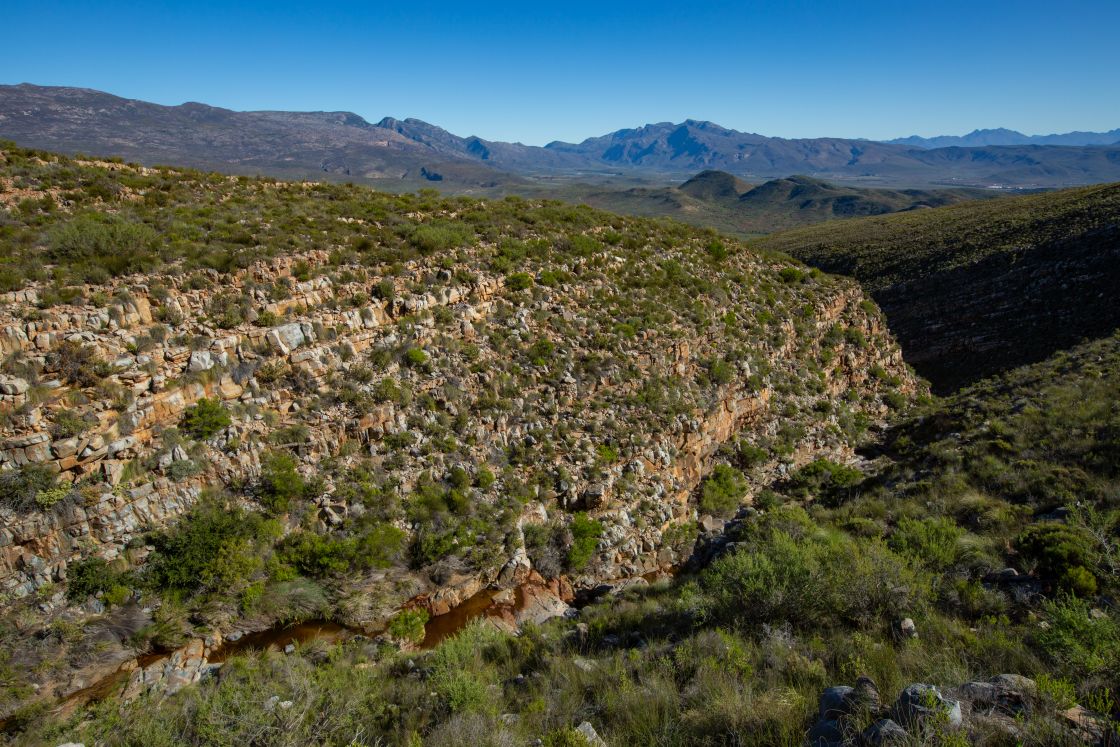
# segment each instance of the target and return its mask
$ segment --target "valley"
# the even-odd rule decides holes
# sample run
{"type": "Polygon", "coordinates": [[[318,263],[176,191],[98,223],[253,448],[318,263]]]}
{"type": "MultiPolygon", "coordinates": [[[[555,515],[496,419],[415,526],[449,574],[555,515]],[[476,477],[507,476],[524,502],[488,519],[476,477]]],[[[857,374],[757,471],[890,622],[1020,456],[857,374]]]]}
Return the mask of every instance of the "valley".
{"type": "MultiPolygon", "coordinates": [[[[864,744],[893,732],[901,744],[1108,744],[1119,723],[1120,625],[1111,599],[1117,588],[1118,337],[1114,307],[1117,188],[1114,184],[989,199],[988,191],[851,187],[800,175],[755,183],[711,169],[675,185],[588,190],[581,198],[618,212],[532,196],[386,192],[353,183],[296,181],[65,155],[5,143],[0,149],[0,582],[3,610],[0,706],[9,743],[182,744],[229,740],[253,743],[525,744],[723,744],[864,744]]],[[[459,148],[415,123],[383,123],[398,134],[459,148]]]]}

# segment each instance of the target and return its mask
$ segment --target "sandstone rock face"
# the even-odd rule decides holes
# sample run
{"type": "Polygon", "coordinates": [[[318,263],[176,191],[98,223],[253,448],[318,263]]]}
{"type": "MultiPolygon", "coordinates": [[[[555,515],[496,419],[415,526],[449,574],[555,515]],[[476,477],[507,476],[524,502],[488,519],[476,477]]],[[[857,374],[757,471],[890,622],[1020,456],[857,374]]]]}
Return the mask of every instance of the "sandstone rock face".
{"type": "MultiPolygon", "coordinates": [[[[0,317],[0,346],[44,361],[65,342],[77,340],[113,365],[107,380],[127,386],[133,397],[119,412],[97,408],[94,426],[78,435],[54,438],[38,425],[0,435],[0,467],[8,469],[43,463],[67,481],[102,479],[104,487],[52,510],[25,515],[0,509],[0,586],[22,597],[41,584],[64,579],[66,562],[90,551],[112,558],[141,530],[167,522],[191,505],[206,482],[254,476],[269,427],[256,418],[235,422],[229,437],[241,444],[234,453],[212,448],[203,473],[183,484],[156,475],[125,490],[114,489],[127,462],[150,459],[163,471],[186,459],[184,451],[165,450],[159,433],[178,424],[184,411],[202,397],[272,409],[290,422],[310,425],[311,435],[299,454],[307,469],[353,439],[369,454],[382,459],[386,437],[412,431],[413,408],[390,401],[359,411],[346,407],[306,414],[300,412],[298,392],[264,384],[253,374],[267,364],[298,371],[310,388],[326,392],[330,376],[360,367],[360,357],[375,349],[401,344],[394,321],[398,315],[442,308],[471,326],[488,321],[525,341],[551,333],[523,309],[509,316],[501,277],[479,278],[470,286],[439,287],[425,294],[399,296],[389,305],[371,298],[375,277],[344,292],[371,300],[365,307],[341,310],[326,304],[341,291],[326,276],[292,284],[292,297],[265,305],[273,314],[301,308],[302,318],[266,329],[249,323],[221,332],[200,321],[210,300],[208,292],[172,287],[156,305],[183,315],[204,346],[187,347],[168,342],[132,356],[127,349],[153,325],[153,301],[137,292],[107,311],[63,306],[48,319],[25,323],[0,317]]],[[[607,525],[592,571],[579,584],[588,588],[601,580],[641,575],[675,559],[657,555],[662,529],[691,517],[690,499],[722,445],[746,430],[773,434],[779,426],[772,389],[745,363],[706,407],[649,429],[618,463],[595,466],[589,455],[607,419],[644,417],[639,409],[585,413],[553,468],[567,476],[557,480],[556,499],[566,508],[590,511],[607,525]],[[653,512],[641,528],[633,522],[633,508],[640,501],[653,512]]],[[[824,333],[839,323],[861,327],[868,338],[886,341],[879,346],[847,347],[827,361],[821,375],[824,398],[875,387],[870,372],[876,366],[898,373],[905,386],[912,386],[897,348],[888,342],[881,320],[864,312],[860,293],[852,287],[837,283],[819,296],[807,325],[782,324],[779,344],[761,346],[770,368],[798,367],[798,358],[819,347],[824,333]]],[[[540,381],[513,403],[520,413],[474,414],[470,432],[482,461],[488,450],[530,445],[571,418],[570,409],[594,398],[608,401],[635,396],[644,380],[580,374],[569,366],[554,382],[540,381]]],[[[409,381],[416,396],[432,396],[438,407],[452,414],[494,385],[487,373],[437,369],[427,376],[392,365],[388,373],[409,381]]],[[[648,334],[634,341],[633,362],[647,376],[695,376],[715,340],[693,339],[667,344],[648,334]]],[[[500,577],[506,587],[522,580],[530,565],[524,556],[444,588],[445,601],[433,598],[433,612],[448,608],[500,577]]],[[[537,310],[567,325],[578,324],[586,288],[573,287],[550,292],[537,310]]],[[[252,266],[235,277],[231,286],[289,278],[294,259],[252,266]]],[[[846,456],[811,430],[793,452],[794,465],[822,453],[846,456]]],[[[442,468],[438,458],[407,456],[402,475],[406,488],[420,471],[442,468]]],[[[349,509],[326,497],[318,512],[324,528],[339,523],[349,509]]],[[[27,395],[28,382],[10,377],[0,380],[1,404],[27,395]]],[[[43,409],[39,422],[54,419],[67,407],[60,397],[43,409]]],[[[435,329],[420,326],[411,345],[431,344],[435,329]]],[[[6,295],[4,309],[15,309],[26,292],[6,295]]],[[[573,356],[581,355],[578,341],[561,341],[573,356]]]]}
{"type": "Polygon", "coordinates": [[[171,695],[188,685],[195,683],[217,671],[221,664],[209,664],[208,658],[220,644],[220,639],[194,639],[181,648],[145,667],[138,667],[133,670],[121,693],[121,699],[127,702],[147,694],[171,695]]]}

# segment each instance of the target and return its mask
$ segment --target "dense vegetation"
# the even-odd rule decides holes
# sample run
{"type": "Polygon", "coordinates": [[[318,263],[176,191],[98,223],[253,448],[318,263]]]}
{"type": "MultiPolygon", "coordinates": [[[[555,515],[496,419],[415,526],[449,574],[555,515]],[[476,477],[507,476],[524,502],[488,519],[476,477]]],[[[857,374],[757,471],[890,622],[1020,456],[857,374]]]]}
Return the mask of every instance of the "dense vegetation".
{"type": "MultiPolygon", "coordinates": [[[[734,524],[731,549],[702,571],[586,607],[577,621],[553,623],[512,638],[480,623],[421,658],[363,642],[330,650],[314,645],[294,656],[267,654],[234,660],[216,681],[162,703],[138,702],[121,715],[109,704],[81,729],[81,738],[110,737],[122,744],[234,743],[256,739],[272,744],[345,744],[377,734],[393,744],[518,744],[539,736],[548,744],[579,744],[572,727],[588,719],[610,744],[801,744],[816,709],[816,693],[826,685],[868,674],[887,696],[914,680],[954,684],[1004,671],[1029,675],[1038,682],[1037,703],[1019,723],[1021,744],[1076,744],[1049,713],[1078,701],[1120,720],[1120,619],[1104,605],[1118,591],[1120,420],[1120,336],[1082,347],[931,403],[893,428],[875,471],[841,497],[803,502],[794,498],[835,470],[817,464],[775,486],[769,509],[734,524]],[[1023,575],[1014,583],[1000,582],[998,571],[1011,564],[1023,575]],[[899,636],[900,618],[914,618],[918,637],[899,636]],[[295,705],[277,712],[272,695],[295,705]]],[[[971,735],[983,744],[1008,744],[1006,733],[992,726],[971,735]]],[[[959,744],[958,734],[927,733],[930,743],[959,744]]],[[[733,486],[735,478],[724,470],[712,484],[733,486]]]]}
{"type": "Polygon", "coordinates": [[[1024,364],[1037,362],[1084,340],[1110,335],[1120,324],[1120,310],[1111,300],[1120,281],[1120,185],[1114,184],[972,203],[846,222],[827,228],[809,228],[772,235],[758,242],[762,248],[787,252],[821,269],[855,276],[881,306],[909,361],[941,394],[1024,364]]]}
{"type": "Polygon", "coordinates": [[[924,210],[790,230],[761,239],[758,246],[785,253],[827,270],[854,276],[871,292],[934,274],[974,264],[991,255],[1021,251],[1029,247],[1060,242],[1115,225],[1120,217],[1120,185],[1110,184],[987,201],[972,201],[931,211],[924,210]]]}

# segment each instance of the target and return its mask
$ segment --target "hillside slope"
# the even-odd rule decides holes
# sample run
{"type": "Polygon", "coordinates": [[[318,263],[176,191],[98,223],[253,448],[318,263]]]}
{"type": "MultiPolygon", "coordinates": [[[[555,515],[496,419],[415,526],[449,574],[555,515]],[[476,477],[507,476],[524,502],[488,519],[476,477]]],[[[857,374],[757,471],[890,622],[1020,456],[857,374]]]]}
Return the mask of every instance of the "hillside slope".
{"type": "Polygon", "coordinates": [[[819,457],[850,461],[859,438],[922,388],[907,369],[878,312],[854,283],[758,255],[740,243],[685,226],[626,218],[553,202],[384,194],[353,185],[294,183],[69,158],[5,147],[0,153],[0,351],[4,352],[0,380],[0,582],[9,614],[27,616],[28,625],[0,631],[20,673],[0,704],[8,714],[26,700],[71,696],[147,652],[185,648],[172,658],[143,659],[124,693],[161,692],[197,678],[223,636],[323,618],[408,643],[424,623],[480,593],[529,596],[538,604],[519,611],[514,624],[560,615],[575,595],[619,579],[632,579],[681,563],[700,520],[733,514],[762,480],[819,457]],[[755,478],[724,470],[704,489],[724,451],[764,443],[755,478]]]}
{"type": "MultiPolygon", "coordinates": [[[[885,732],[899,744],[1108,746],[1120,729],[1120,701],[1113,688],[1120,671],[1120,619],[1113,599],[1120,585],[1116,498],[1120,477],[1120,336],[1088,343],[923,405],[897,421],[865,473],[820,460],[773,480],[730,523],[705,523],[692,561],[674,578],[603,585],[599,597],[567,616],[512,636],[499,615],[483,615],[431,651],[399,651],[358,636],[326,648],[322,641],[299,645],[291,652],[244,653],[224,662],[222,671],[173,698],[107,705],[86,719],[30,721],[16,744],[116,741],[162,746],[205,741],[215,728],[228,738],[250,740],[262,727],[282,719],[283,733],[269,742],[346,744],[357,727],[387,745],[512,744],[585,745],[589,734],[610,744],[874,745],[885,732]]],[[[741,447],[722,456],[757,480],[763,469],[755,451],[741,447]]]]}
{"type": "Polygon", "coordinates": [[[964,204],[920,212],[871,218],[781,233],[761,240],[759,246],[789,254],[828,271],[854,276],[869,290],[884,310],[911,363],[942,392],[1014,366],[1043,359],[1086,338],[1109,335],[1120,323],[1120,309],[1112,300],[1120,282],[1120,185],[1113,184],[1051,193],[964,204]]]}

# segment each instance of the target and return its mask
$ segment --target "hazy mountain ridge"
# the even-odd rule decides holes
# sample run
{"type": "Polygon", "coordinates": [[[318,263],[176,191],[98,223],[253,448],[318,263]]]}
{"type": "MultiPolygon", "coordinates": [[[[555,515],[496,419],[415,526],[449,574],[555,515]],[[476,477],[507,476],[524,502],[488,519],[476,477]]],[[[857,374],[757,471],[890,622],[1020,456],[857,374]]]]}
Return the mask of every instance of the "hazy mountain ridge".
{"type": "Polygon", "coordinates": [[[1120,128],[1104,132],[1089,132],[1077,131],[1059,134],[1037,135],[1026,135],[1018,131],[1005,128],[977,129],[965,135],[960,136],[944,135],[926,138],[917,135],[887,140],[882,142],[922,148],[937,148],[955,146],[971,147],[975,146],[1030,145],[1062,145],[1066,146],[1113,145],[1120,143],[1120,128]]]}
{"type": "Polygon", "coordinates": [[[145,163],[170,162],[242,173],[360,180],[400,189],[436,182],[443,190],[517,189],[525,177],[576,178],[611,176],[663,179],[686,178],[704,169],[717,169],[756,181],[801,174],[874,186],[987,186],[1047,188],[1120,180],[1120,146],[1009,145],[928,149],[904,145],[837,138],[785,139],[740,132],[698,119],[621,130],[576,144],[555,142],[542,147],[459,136],[421,120],[386,118],[374,124],[351,112],[238,112],[197,103],[163,106],[85,89],[22,85],[0,87],[0,135],[26,146],[62,151],[118,155],[145,163]]]}
{"type": "Polygon", "coordinates": [[[120,156],[150,164],[166,162],[245,173],[262,173],[300,177],[331,175],[369,180],[402,179],[440,181],[428,175],[453,177],[463,184],[485,185],[512,178],[478,162],[446,156],[438,150],[388,128],[376,127],[352,112],[294,112],[272,111],[239,112],[193,102],[175,106],[164,106],[80,88],[49,88],[25,85],[0,87],[0,134],[34,147],[120,156]]]}

